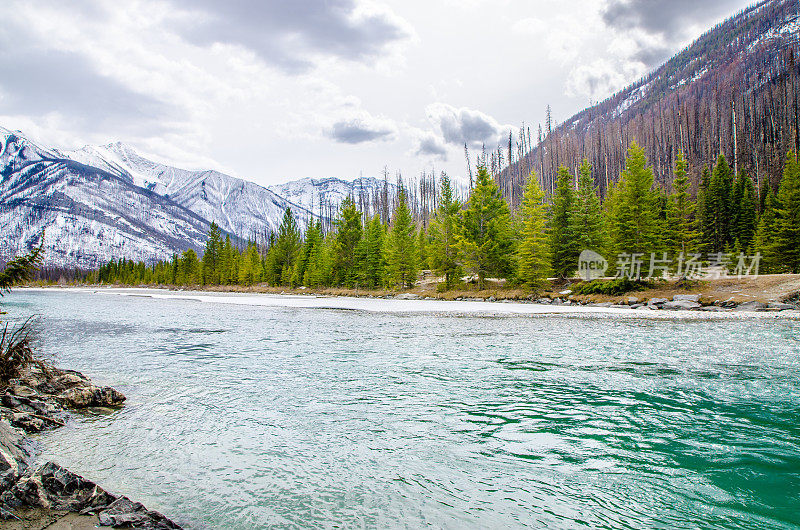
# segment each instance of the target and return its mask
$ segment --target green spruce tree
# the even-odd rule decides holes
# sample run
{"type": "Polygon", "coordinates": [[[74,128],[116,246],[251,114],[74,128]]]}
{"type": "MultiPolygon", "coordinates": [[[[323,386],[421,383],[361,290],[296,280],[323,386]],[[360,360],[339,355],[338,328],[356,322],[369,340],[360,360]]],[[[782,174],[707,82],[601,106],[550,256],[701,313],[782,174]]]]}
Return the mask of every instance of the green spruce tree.
{"type": "Polygon", "coordinates": [[[602,252],[605,248],[605,235],[603,212],[592,175],[592,168],[587,159],[584,159],[580,167],[578,189],[575,195],[574,210],[571,216],[572,227],[570,231],[575,239],[574,252],[574,260],[577,265],[578,254],[584,250],[592,250],[596,252],[602,252]]]}
{"type": "Polygon", "coordinates": [[[508,205],[486,167],[482,165],[478,169],[475,183],[466,206],[461,215],[460,231],[457,236],[457,244],[461,264],[478,278],[478,289],[483,289],[487,277],[494,276],[505,279],[513,272],[514,238],[511,228],[511,217],[508,205]]]}
{"type": "Polygon", "coordinates": [[[520,283],[529,288],[537,288],[543,285],[550,271],[549,240],[546,230],[547,217],[546,219],[547,206],[544,193],[539,184],[536,174],[532,171],[529,176],[523,196],[521,211],[522,218],[521,222],[522,226],[521,237],[517,251],[517,279],[520,283]]]}
{"type": "Polygon", "coordinates": [[[775,247],[778,259],[783,267],[791,273],[800,273],[800,164],[795,153],[791,152],[787,156],[777,197],[776,220],[775,247]]]}
{"type": "Polygon", "coordinates": [[[363,235],[362,214],[357,208],[355,202],[352,197],[347,197],[340,205],[338,217],[335,222],[336,234],[335,238],[333,271],[335,284],[354,287],[358,278],[358,251],[359,243],[363,235]]]}
{"type": "Polygon", "coordinates": [[[443,174],[440,181],[439,203],[429,227],[429,233],[431,242],[429,251],[431,265],[435,273],[444,276],[445,289],[450,289],[454,286],[458,273],[458,250],[456,237],[459,232],[459,212],[461,208],[460,202],[455,198],[450,179],[447,175],[443,174]]]}
{"type": "Polygon", "coordinates": [[[394,214],[391,228],[389,232],[387,244],[387,267],[391,283],[401,288],[412,287],[416,281],[417,273],[417,259],[415,229],[410,211],[407,202],[406,193],[401,184],[398,192],[397,203],[394,214]]]}
{"type": "Polygon", "coordinates": [[[689,183],[687,167],[682,151],[679,151],[675,163],[673,183],[673,191],[669,198],[666,226],[667,234],[667,244],[671,253],[675,255],[682,254],[686,256],[695,251],[698,238],[695,215],[696,207],[689,192],[689,183]]]}
{"type": "Polygon", "coordinates": [[[629,148],[626,164],[614,193],[614,209],[610,228],[614,256],[624,253],[633,254],[641,254],[646,261],[650,255],[663,250],[662,233],[663,228],[658,216],[658,192],[653,190],[654,178],[652,168],[648,167],[644,151],[634,142],[629,148]]]}
{"type": "Polygon", "coordinates": [[[551,264],[553,272],[559,277],[564,278],[571,276],[577,268],[578,262],[578,255],[581,251],[577,246],[578,241],[574,232],[575,224],[573,217],[575,209],[575,201],[574,190],[571,183],[572,178],[567,169],[562,165],[558,170],[558,181],[551,208],[549,228],[551,264]]]}

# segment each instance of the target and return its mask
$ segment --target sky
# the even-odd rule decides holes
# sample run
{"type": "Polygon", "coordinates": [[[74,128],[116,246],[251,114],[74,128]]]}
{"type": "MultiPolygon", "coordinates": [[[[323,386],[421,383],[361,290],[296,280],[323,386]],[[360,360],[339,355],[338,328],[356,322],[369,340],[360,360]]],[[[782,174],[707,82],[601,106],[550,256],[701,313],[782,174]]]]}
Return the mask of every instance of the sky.
{"type": "Polygon", "coordinates": [[[431,170],[462,178],[466,172],[464,143],[473,153],[507,143],[508,132],[524,124],[536,132],[548,104],[557,123],[641,77],[714,25],[753,2],[740,0],[250,0],[3,0],[0,10],[0,127],[20,130],[35,141],[63,149],[122,141],[153,159],[187,169],[215,169],[268,186],[300,178],[379,176],[385,168],[409,178],[431,170]]]}

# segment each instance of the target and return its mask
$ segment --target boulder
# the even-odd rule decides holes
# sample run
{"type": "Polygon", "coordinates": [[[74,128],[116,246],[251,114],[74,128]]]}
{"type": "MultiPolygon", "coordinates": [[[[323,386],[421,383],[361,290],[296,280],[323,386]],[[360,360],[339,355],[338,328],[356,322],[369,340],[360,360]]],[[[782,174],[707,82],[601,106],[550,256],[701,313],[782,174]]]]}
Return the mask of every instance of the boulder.
{"type": "Polygon", "coordinates": [[[663,309],[668,310],[691,310],[700,308],[702,305],[695,301],[685,300],[678,300],[674,301],[670,301],[663,304],[663,309]]]}
{"type": "Polygon", "coordinates": [[[181,528],[158,512],[147,510],[142,504],[132,501],[126,497],[119,497],[111,504],[99,512],[99,526],[126,527],[144,528],[157,529],[176,529],[181,528]]]}
{"type": "Polygon", "coordinates": [[[639,303],[639,298],[637,297],[628,297],[627,299],[627,303],[630,305],[634,305],[639,303]]]}
{"type": "Polygon", "coordinates": [[[72,408],[101,407],[115,407],[120,405],[125,401],[126,397],[121,393],[110,387],[98,387],[93,385],[70,388],[56,397],[65,407],[72,408]]]}
{"type": "Polygon", "coordinates": [[[29,506],[78,512],[94,507],[102,507],[111,504],[116,498],[92,482],[52,462],[48,462],[29,475],[22,477],[10,490],[5,492],[0,499],[5,504],[12,507],[29,506]]]}
{"type": "Polygon", "coordinates": [[[781,311],[786,310],[793,310],[798,307],[792,304],[772,301],[767,303],[767,308],[781,311]]]}
{"type": "Polygon", "coordinates": [[[767,305],[761,302],[757,301],[750,301],[739,304],[734,310],[737,311],[760,311],[766,309],[767,305]]]}
{"type": "Polygon", "coordinates": [[[700,311],[713,312],[725,312],[726,310],[725,308],[717,306],[706,306],[699,308],[700,311]]]}
{"type": "Polygon", "coordinates": [[[648,305],[655,306],[662,306],[665,304],[669,301],[665,298],[652,298],[648,301],[648,305]]]}
{"type": "Polygon", "coordinates": [[[699,302],[701,295],[699,294],[681,294],[673,296],[673,301],[684,301],[699,302]]]}

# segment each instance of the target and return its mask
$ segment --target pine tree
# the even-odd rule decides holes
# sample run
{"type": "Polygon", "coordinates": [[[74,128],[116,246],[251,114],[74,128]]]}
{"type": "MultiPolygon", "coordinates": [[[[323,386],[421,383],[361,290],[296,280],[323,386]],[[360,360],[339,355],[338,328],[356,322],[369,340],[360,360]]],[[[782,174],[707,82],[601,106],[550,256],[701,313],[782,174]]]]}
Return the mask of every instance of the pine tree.
{"type": "Polygon", "coordinates": [[[415,247],[415,231],[411,214],[407,204],[406,193],[402,185],[398,191],[397,204],[387,242],[387,266],[390,279],[392,283],[402,288],[413,286],[416,280],[417,270],[417,255],[415,247]]]}
{"type": "Polygon", "coordinates": [[[477,276],[479,290],[484,287],[486,276],[493,275],[505,279],[512,273],[514,252],[514,245],[509,207],[494,181],[489,174],[484,164],[478,167],[475,185],[471,193],[465,209],[461,215],[460,231],[457,236],[457,245],[459,252],[459,258],[464,267],[477,276]]]}
{"type": "Polygon", "coordinates": [[[558,171],[558,181],[553,200],[551,211],[549,228],[550,242],[550,251],[553,273],[562,278],[569,277],[577,268],[579,251],[575,235],[573,231],[575,224],[572,218],[575,207],[575,199],[569,171],[562,165],[558,171]]]}
{"type": "Polygon", "coordinates": [[[669,198],[666,227],[667,231],[667,243],[672,253],[686,256],[695,251],[698,235],[695,228],[696,224],[695,214],[696,206],[688,192],[689,186],[687,167],[682,151],[679,151],[675,163],[673,183],[673,191],[669,198]]]}
{"type": "Polygon", "coordinates": [[[293,271],[301,246],[300,230],[290,208],[286,208],[278,233],[267,254],[266,281],[272,285],[290,285],[293,271]]]}
{"type": "Polygon", "coordinates": [[[334,280],[338,285],[355,286],[358,277],[357,262],[357,249],[363,233],[361,212],[357,208],[355,202],[352,197],[347,197],[340,206],[339,215],[335,222],[336,232],[334,252],[334,280]]]}
{"type": "Polygon", "coordinates": [[[369,289],[374,289],[384,286],[386,275],[386,258],[385,241],[386,237],[385,227],[381,222],[380,215],[376,213],[373,217],[367,224],[364,231],[364,236],[360,244],[362,247],[359,280],[362,286],[369,289]]]}
{"type": "Polygon", "coordinates": [[[587,159],[584,159],[580,167],[578,189],[575,195],[574,208],[571,218],[572,226],[570,231],[575,240],[574,247],[575,254],[574,259],[576,263],[580,252],[587,249],[597,252],[603,252],[605,245],[605,237],[603,213],[592,175],[592,168],[587,159]]]}
{"type": "Polygon", "coordinates": [[[733,188],[732,199],[731,236],[734,242],[734,245],[742,251],[747,250],[751,246],[757,226],[756,210],[757,210],[755,185],[752,180],[744,171],[740,171],[733,188]]]}
{"type": "Polygon", "coordinates": [[[438,274],[445,277],[445,286],[448,290],[453,287],[458,271],[457,259],[458,255],[456,236],[459,231],[459,219],[458,214],[461,208],[460,202],[455,198],[449,177],[443,173],[440,182],[441,188],[438,207],[429,226],[429,233],[431,241],[429,254],[432,268],[438,274]]]}
{"type": "Polygon", "coordinates": [[[800,164],[795,153],[789,152],[786,158],[783,174],[777,196],[775,246],[778,257],[782,266],[792,273],[800,273],[800,164]]]}
{"type": "Polygon", "coordinates": [[[417,240],[416,244],[417,256],[417,263],[419,268],[426,271],[429,267],[428,252],[429,240],[424,226],[421,226],[417,232],[417,240]]]}
{"type": "Polygon", "coordinates": [[[629,149],[625,167],[615,190],[615,201],[611,227],[611,236],[615,256],[625,253],[642,255],[644,259],[649,259],[651,253],[662,251],[662,226],[658,218],[658,193],[652,189],[654,180],[652,168],[648,167],[644,151],[633,142],[629,149]]]}
{"type": "Polygon", "coordinates": [[[321,225],[319,221],[315,222],[309,221],[298,258],[296,262],[292,275],[291,283],[294,288],[304,284],[304,279],[309,263],[311,253],[314,247],[321,244],[322,240],[321,231],[321,225]]]}
{"type": "Polygon", "coordinates": [[[760,273],[773,273],[777,271],[778,264],[775,252],[776,215],[775,210],[776,198],[773,189],[770,187],[765,193],[763,202],[762,213],[759,219],[753,245],[753,252],[761,255],[760,273]]]}
{"type": "Polygon", "coordinates": [[[215,222],[212,222],[209,229],[208,237],[202,259],[203,279],[203,284],[220,284],[220,273],[219,269],[220,261],[220,256],[223,244],[219,227],[215,222]]]}
{"type": "Polygon", "coordinates": [[[707,252],[714,247],[714,229],[713,202],[710,192],[711,180],[711,174],[707,165],[703,167],[699,184],[697,202],[697,225],[699,233],[699,238],[698,245],[699,249],[707,252]]]}
{"type": "Polygon", "coordinates": [[[181,285],[196,285],[200,283],[201,274],[199,261],[196,252],[192,249],[188,249],[182,254],[179,262],[177,283],[181,285]]]}
{"type": "Polygon", "coordinates": [[[712,172],[709,185],[705,195],[704,211],[705,217],[704,232],[705,251],[709,253],[725,251],[726,246],[732,244],[731,231],[731,200],[733,180],[733,173],[724,156],[720,153],[717,163],[712,172]]]}
{"type": "Polygon", "coordinates": [[[545,196],[538,182],[535,172],[532,171],[528,178],[528,182],[525,189],[521,208],[522,220],[522,227],[521,238],[517,252],[517,278],[520,283],[530,288],[540,287],[550,272],[549,239],[546,230],[546,215],[547,207],[545,201],[545,196]]]}
{"type": "Polygon", "coordinates": [[[261,262],[257,247],[254,243],[249,243],[240,260],[239,274],[238,281],[241,285],[250,286],[260,281],[262,276],[261,271],[261,262]]]}

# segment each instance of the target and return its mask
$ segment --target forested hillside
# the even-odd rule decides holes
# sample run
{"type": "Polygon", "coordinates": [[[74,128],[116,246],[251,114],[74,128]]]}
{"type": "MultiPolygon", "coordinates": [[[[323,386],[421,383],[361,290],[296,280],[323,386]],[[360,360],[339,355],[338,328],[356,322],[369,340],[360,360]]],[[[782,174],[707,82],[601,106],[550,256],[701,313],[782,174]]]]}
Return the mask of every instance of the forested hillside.
{"type": "Polygon", "coordinates": [[[582,159],[587,158],[594,169],[593,177],[603,197],[621,172],[628,147],[634,139],[643,148],[653,167],[657,184],[669,186],[677,152],[682,150],[687,160],[692,192],[696,192],[703,166],[714,162],[721,152],[727,157],[735,171],[744,170],[755,180],[758,189],[762,179],[768,179],[773,186],[777,186],[787,151],[800,149],[798,108],[799,72],[798,58],[799,8],[797,0],[768,0],[749,8],[716,26],[651,74],[602,102],[581,112],[550,130],[549,122],[537,132],[524,127],[509,144],[489,154],[485,165],[495,168],[495,178],[513,206],[519,204],[526,178],[532,168],[540,175],[545,192],[554,191],[559,166],[564,166],[576,177],[582,159]],[[512,164],[499,172],[504,160],[512,164]]]}

